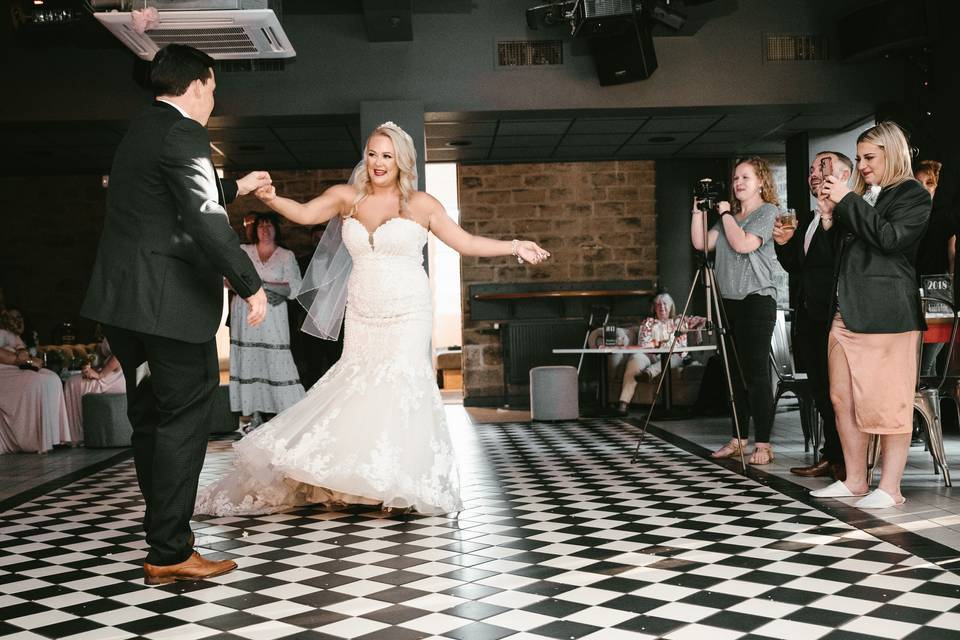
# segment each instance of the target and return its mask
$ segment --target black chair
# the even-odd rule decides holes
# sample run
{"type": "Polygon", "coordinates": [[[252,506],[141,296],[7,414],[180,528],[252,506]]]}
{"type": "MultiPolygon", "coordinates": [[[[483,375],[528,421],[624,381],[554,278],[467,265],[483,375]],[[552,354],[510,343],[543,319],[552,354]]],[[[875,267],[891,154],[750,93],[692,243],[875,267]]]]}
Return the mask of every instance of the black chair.
{"type": "MultiPolygon", "coordinates": [[[[917,388],[914,401],[914,410],[921,418],[927,449],[930,453],[934,463],[934,473],[942,473],[945,486],[951,487],[952,483],[943,441],[940,404],[941,398],[949,398],[956,401],[953,389],[945,389],[949,368],[960,323],[957,307],[950,301],[943,298],[925,296],[921,298],[924,304],[931,303],[942,305],[949,308],[952,315],[951,331],[947,350],[946,365],[941,375],[929,376],[918,375],[917,388]]],[[[867,465],[868,473],[868,482],[872,480],[880,449],[880,440],[876,435],[872,435],[869,440],[867,465]]],[[[922,337],[918,349],[918,373],[922,348],[922,337]]]]}
{"type": "Polygon", "coordinates": [[[800,373],[795,370],[788,320],[789,309],[778,309],[776,322],[771,342],[770,359],[777,381],[773,404],[774,413],[781,397],[790,392],[799,402],[801,426],[804,438],[805,452],[809,452],[812,441],[815,464],[818,460],[822,436],[822,424],[816,404],[812,386],[805,373],[800,373]]]}

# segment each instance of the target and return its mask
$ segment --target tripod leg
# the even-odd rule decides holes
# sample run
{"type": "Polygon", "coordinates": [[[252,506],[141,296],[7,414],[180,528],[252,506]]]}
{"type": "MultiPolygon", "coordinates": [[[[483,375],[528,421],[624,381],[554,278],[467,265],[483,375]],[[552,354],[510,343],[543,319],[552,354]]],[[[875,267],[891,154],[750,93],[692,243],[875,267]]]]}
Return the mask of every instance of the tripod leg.
{"type": "MultiPolygon", "coordinates": [[[[735,431],[738,441],[743,440],[739,422],[737,407],[733,387],[728,349],[728,342],[732,345],[733,341],[731,336],[727,333],[726,319],[721,300],[719,295],[713,295],[713,301],[716,313],[718,332],[718,341],[724,366],[735,431]]],[[[717,293],[716,288],[715,273],[708,266],[705,277],[714,284],[714,293],[717,293]]],[[[742,469],[746,472],[746,465],[742,447],[739,447],[739,453],[742,469]]],[[[739,366],[739,360],[737,360],[738,370],[742,380],[742,371],[739,366]]]]}
{"type": "MultiPolygon", "coordinates": [[[[641,427],[641,432],[631,463],[635,463],[638,457],[640,446],[646,434],[648,426],[664,385],[665,377],[670,374],[668,367],[663,367],[658,384],[651,402],[650,408],[645,417],[641,427]]],[[[682,313],[680,314],[677,326],[682,328],[686,320],[693,293],[701,276],[701,270],[698,270],[690,287],[682,313]]],[[[671,346],[667,358],[668,363],[673,354],[676,344],[676,340],[671,340],[671,346]]]]}
{"type": "MultiPolygon", "coordinates": [[[[589,336],[592,330],[594,317],[592,311],[588,317],[586,333],[584,339],[583,344],[581,348],[585,350],[588,346],[589,336]]],[[[581,352],[577,367],[577,372],[579,376],[581,370],[585,355],[587,355],[581,352]]]]}

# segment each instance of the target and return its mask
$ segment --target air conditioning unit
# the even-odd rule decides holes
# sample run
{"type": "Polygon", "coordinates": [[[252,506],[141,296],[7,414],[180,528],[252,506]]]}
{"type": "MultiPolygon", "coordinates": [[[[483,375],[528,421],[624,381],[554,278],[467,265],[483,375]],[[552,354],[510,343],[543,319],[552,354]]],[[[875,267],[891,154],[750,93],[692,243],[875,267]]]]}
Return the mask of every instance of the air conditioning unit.
{"type": "Polygon", "coordinates": [[[158,23],[140,33],[133,28],[133,14],[129,11],[94,12],[95,18],[114,34],[119,40],[139,57],[145,60],[152,60],[156,52],[165,45],[174,43],[192,46],[203,51],[216,60],[227,60],[269,58],[293,58],[296,54],[273,9],[234,9],[230,10],[160,10],[158,23]]]}

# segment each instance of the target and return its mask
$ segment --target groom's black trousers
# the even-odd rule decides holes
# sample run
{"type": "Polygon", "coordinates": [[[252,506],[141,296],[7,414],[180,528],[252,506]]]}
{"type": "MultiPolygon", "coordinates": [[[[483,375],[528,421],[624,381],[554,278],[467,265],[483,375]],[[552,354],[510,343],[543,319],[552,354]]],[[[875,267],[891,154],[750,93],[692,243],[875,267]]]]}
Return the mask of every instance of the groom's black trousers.
{"type": "Polygon", "coordinates": [[[133,427],[132,443],[139,485],[145,500],[144,528],[149,549],[146,562],[157,565],[169,565],[185,561],[192,553],[190,521],[193,511],[209,433],[209,412],[220,380],[215,340],[194,344],[106,325],[104,332],[125,376],[129,418],[133,427]],[[148,363],[151,375],[136,385],[137,367],[144,362],[148,363]]]}

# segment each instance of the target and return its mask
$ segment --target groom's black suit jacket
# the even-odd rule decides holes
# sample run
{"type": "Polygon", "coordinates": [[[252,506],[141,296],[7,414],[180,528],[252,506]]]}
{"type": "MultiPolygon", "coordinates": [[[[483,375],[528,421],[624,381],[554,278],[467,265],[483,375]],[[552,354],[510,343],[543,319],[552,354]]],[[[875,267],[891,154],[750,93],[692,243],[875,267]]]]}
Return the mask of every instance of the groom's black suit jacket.
{"type": "Polygon", "coordinates": [[[229,279],[235,291],[244,299],[261,288],[261,280],[230,225],[224,206],[237,195],[236,181],[219,181],[210,157],[209,138],[205,128],[167,103],[157,101],[133,120],[116,153],[110,175],[106,219],[89,287],[81,312],[82,316],[116,327],[196,344],[213,339],[221,319],[223,276],[229,279]]]}

